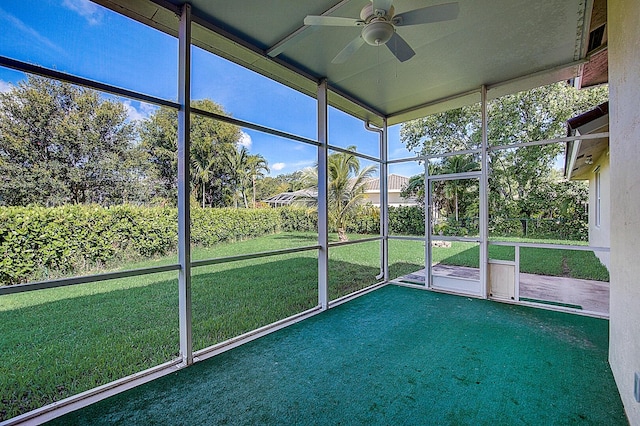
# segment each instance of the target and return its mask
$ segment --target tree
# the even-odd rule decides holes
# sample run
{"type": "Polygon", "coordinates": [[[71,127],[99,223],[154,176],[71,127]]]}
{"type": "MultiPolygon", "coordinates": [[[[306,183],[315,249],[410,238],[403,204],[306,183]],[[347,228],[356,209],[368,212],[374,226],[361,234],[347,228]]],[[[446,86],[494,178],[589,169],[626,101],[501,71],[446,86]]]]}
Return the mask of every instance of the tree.
{"type": "Polygon", "coordinates": [[[269,172],[268,164],[262,155],[251,155],[245,146],[238,146],[237,150],[227,153],[226,159],[231,179],[230,181],[235,195],[234,200],[234,204],[237,209],[238,205],[238,200],[242,199],[245,208],[249,207],[247,192],[250,187],[252,190],[252,202],[254,209],[256,206],[256,180],[264,176],[264,172],[269,172]]]}
{"type": "Polygon", "coordinates": [[[134,200],[142,202],[148,197],[147,188],[146,159],[143,152],[134,145],[135,135],[133,124],[127,122],[127,112],[122,103],[103,99],[98,92],[41,77],[30,76],[0,97],[0,204],[11,205],[37,204],[50,206],[68,203],[97,203],[106,205],[134,200]]]}
{"type": "Polygon", "coordinates": [[[210,182],[213,176],[213,172],[212,170],[215,165],[215,158],[211,156],[192,156],[192,165],[194,173],[194,180],[201,183],[202,204],[202,208],[205,208],[206,194],[206,184],[210,182]]]}
{"type": "Polygon", "coordinates": [[[228,170],[230,177],[230,184],[233,194],[234,207],[238,209],[238,200],[241,198],[246,209],[248,206],[245,189],[247,169],[247,165],[249,154],[247,148],[244,146],[239,146],[237,149],[227,153],[226,158],[228,170]]]}
{"type": "MultiPolygon", "coordinates": [[[[502,97],[488,103],[489,122],[488,133],[490,145],[506,145],[514,143],[551,139],[566,135],[566,121],[571,117],[588,110],[607,99],[608,94],[606,86],[579,91],[563,83],[552,85],[502,97]]],[[[553,181],[552,174],[555,158],[562,152],[563,144],[551,144],[523,148],[498,150],[490,152],[489,209],[491,218],[523,218],[523,228],[527,220],[549,207],[543,202],[533,203],[536,191],[553,181]]],[[[480,113],[478,104],[411,121],[402,126],[401,136],[408,149],[425,154],[431,154],[479,147],[481,138],[480,113]]],[[[450,196],[455,199],[457,191],[452,190],[450,196]]]]}
{"type": "MultiPolygon", "coordinates": [[[[347,241],[346,228],[351,215],[364,197],[365,186],[376,170],[376,166],[369,166],[361,168],[358,157],[350,153],[338,152],[329,155],[327,159],[328,186],[327,193],[329,222],[336,228],[340,241],[347,241]]],[[[307,177],[309,184],[317,189],[318,175],[317,167],[307,170],[307,177]]],[[[356,151],[356,146],[349,146],[346,150],[356,151]]]]}
{"type": "MultiPolygon", "coordinates": [[[[195,198],[202,200],[203,206],[208,199],[211,206],[227,206],[233,201],[233,194],[229,188],[231,178],[225,159],[229,153],[234,152],[241,135],[240,129],[234,125],[194,114],[191,118],[191,148],[190,152],[191,176],[191,188],[195,198]]],[[[159,183],[158,196],[175,202],[177,195],[177,112],[171,109],[162,107],[140,125],[140,135],[143,147],[147,153],[153,166],[154,174],[159,183]]],[[[206,99],[192,102],[193,106],[203,110],[225,115],[223,107],[210,100],[206,99]]]]}
{"type": "MultiPolygon", "coordinates": [[[[441,167],[441,174],[454,174],[463,173],[479,169],[479,164],[471,156],[465,155],[458,155],[445,158],[441,167]]],[[[449,180],[444,182],[444,194],[450,199],[452,194],[454,201],[455,221],[459,222],[459,201],[458,197],[459,193],[466,191],[469,188],[470,180],[449,180]]]]}
{"type": "Polygon", "coordinates": [[[404,123],[401,128],[401,140],[406,146],[408,150],[423,154],[440,154],[476,148],[481,144],[481,123],[480,106],[475,104],[414,120],[404,123]]]}
{"type": "Polygon", "coordinates": [[[252,190],[252,194],[253,208],[256,208],[256,184],[257,180],[264,177],[264,172],[269,173],[268,163],[262,155],[256,154],[258,155],[250,155],[247,162],[249,174],[251,178],[252,190]]]}
{"type": "Polygon", "coordinates": [[[285,192],[292,192],[304,189],[306,184],[304,174],[302,171],[296,171],[289,174],[281,174],[274,177],[270,176],[266,176],[256,181],[256,200],[264,200],[275,195],[285,192]]]}

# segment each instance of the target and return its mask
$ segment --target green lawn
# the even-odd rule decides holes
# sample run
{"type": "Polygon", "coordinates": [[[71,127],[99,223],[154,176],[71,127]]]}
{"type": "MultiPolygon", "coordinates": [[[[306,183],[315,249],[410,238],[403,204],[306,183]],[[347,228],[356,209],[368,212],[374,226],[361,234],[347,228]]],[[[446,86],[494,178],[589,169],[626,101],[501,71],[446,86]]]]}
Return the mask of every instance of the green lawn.
{"type": "MultiPolygon", "coordinates": [[[[179,355],[177,271],[1,296],[0,297],[0,351],[3,355],[0,365],[0,421],[38,407],[173,359],[179,355]]],[[[311,308],[317,305],[317,250],[194,268],[192,278],[193,341],[195,350],[212,345],[311,308]]],[[[336,247],[330,250],[329,275],[329,293],[332,300],[375,283],[379,270],[379,241],[336,247]]],[[[223,245],[208,249],[194,249],[193,259],[229,256],[317,244],[315,234],[294,233],[271,235],[258,239],[223,245]]],[[[121,270],[175,263],[175,255],[121,266],[121,270]]],[[[423,267],[419,264],[405,264],[394,268],[398,274],[405,274],[423,267]]]]}
{"type": "MultiPolygon", "coordinates": [[[[600,262],[593,252],[588,251],[521,247],[520,252],[520,272],[542,275],[558,276],[605,281],[609,281],[608,270],[600,262]]],[[[479,247],[478,243],[458,242],[453,242],[451,248],[434,248],[432,255],[433,262],[451,265],[478,267],[479,263],[479,247]]],[[[514,261],[515,257],[515,247],[506,246],[489,245],[489,259],[514,261]]]]}
{"type": "MultiPolygon", "coordinates": [[[[177,271],[8,295],[0,296],[0,351],[3,355],[0,365],[0,421],[49,403],[176,358],[179,353],[177,271]]],[[[317,250],[253,259],[194,268],[192,278],[193,341],[195,350],[206,347],[303,311],[317,305],[317,250]]],[[[375,283],[380,264],[379,241],[330,248],[329,293],[332,300],[375,283]]],[[[193,260],[229,256],[317,244],[314,233],[289,233],[272,235],[252,240],[222,245],[207,249],[193,249],[193,260]]],[[[424,268],[424,243],[420,241],[391,240],[389,245],[390,275],[394,278],[424,268]]],[[[542,272],[556,271],[558,262],[568,265],[570,270],[581,262],[593,263],[593,259],[573,257],[573,253],[584,256],[590,252],[572,252],[561,250],[551,255],[532,249],[522,249],[523,269],[543,265],[542,272]]],[[[434,260],[472,266],[478,263],[477,246],[471,243],[453,243],[450,249],[434,249],[434,260]]],[[[120,270],[174,263],[177,259],[173,256],[122,265],[120,270]]],[[[496,249],[506,256],[509,247],[491,247],[493,258],[496,249]]]]}

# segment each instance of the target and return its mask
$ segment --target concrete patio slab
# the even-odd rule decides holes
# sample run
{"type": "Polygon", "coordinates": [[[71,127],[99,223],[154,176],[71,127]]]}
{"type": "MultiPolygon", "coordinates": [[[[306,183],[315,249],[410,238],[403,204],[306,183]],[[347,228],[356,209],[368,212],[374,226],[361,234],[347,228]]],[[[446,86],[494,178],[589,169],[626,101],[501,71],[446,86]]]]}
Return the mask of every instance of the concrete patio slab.
{"type": "MultiPolygon", "coordinates": [[[[560,305],[577,305],[584,311],[609,316],[609,283],[600,281],[580,279],[565,277],[547,276],[524,273],[520,273],[520,279],[519,296],[530,301],[560,305]]],[[[467,267],[437,264],[433,266],[433,275],[474,280],[479,280],[479,269],[467,267]]],[[[425,283],[425,268],[399,278],[393,281],[408,281],[420,283],[425,283]]]]}

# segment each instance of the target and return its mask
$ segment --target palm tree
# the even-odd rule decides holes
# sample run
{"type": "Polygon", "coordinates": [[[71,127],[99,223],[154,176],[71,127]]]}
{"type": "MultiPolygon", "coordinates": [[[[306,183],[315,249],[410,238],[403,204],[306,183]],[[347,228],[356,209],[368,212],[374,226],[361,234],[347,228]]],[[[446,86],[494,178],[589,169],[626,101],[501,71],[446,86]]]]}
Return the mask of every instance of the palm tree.
{"type": "MultiPolygon", "coordinates": [[[[327,169],[328,181],[327,196],[329,221],[336,228],[340,241],[348,241],[346,230],[350,214],[365,196],[364,192],[366,183],[376,171],[376,166],[368,166],[362,169],[358,157],[350,153],[338,152],[327,156],[327,169]]],[[[307,172],[307,179],[313,182],[313,186],[317,189],[318,176],[317,167],[307,172]]],[[[351,146],[346,149],[352,152],[356,150],[356,146],[351,146]]]]}
{"type": "Polygon", "coordinates": [[[229,167],[230,182],[232,186],[231,190],[232,190],[235,208],[238,208],[238,200],[239,196],[242,197],[246,208],[248,205],[243,186],[246,173],[247,157],[249,156],[247,148],[241,145],[240,149],[236,149],[224,156],[229,167]]]}
{"type": "Polygon", "coordinates": [[[250,177],[251,177],[252,193],[253,208],[256,208],[256,179],[260,177],[264,177],[264,172],[269,173],[270,171],[266,159],[262,155],[256,154],[258,155],[249,155],[247,159],[247,166],[250,177]]]}
{"type": "MultiPolygon", "coordinates": [[[[461,155],[447,157],[442,165],[441,172],[445,174],[463,173],[477,169],[479,165],[474,159],[469,156],[461,155]]],[[[459,205],[458,194],[462,191],[464,191],[467,185],[463,184],[463,180],[451,180],[446,182],[444,190],[448,197],[453,196],[454,200],[455,216],[456,223],[459,219],[459,205]]]]}
{"type": "Polygon", "coordinates": [[[194,171],[194,176],[195,180],[201,182],[202,198],[202,208],[206,207],[205,206],[206,184],[211,181],[211,179],[213,176],[213,167],[215,164],[215,159],[213,156],[207,157],[196,156],[192,158],[192,164],[194,171]]]}
{"type": "Polygon", "coordinates": [[[226,155],[226,160],[229,167],[230,180],[233,187],[234,199],[235,207],[238,208],[238,199],[241,197],[245,208],[249,207],[247,195],[247,191],[250,186],[253,188],[253,207],[256,208],[256,190],[255,183],[257,178],[264,176],[264,172],[269,172],[268,164],[265,158],[260,154],[250,155],[246,147],[242,146],[226,155]]]}

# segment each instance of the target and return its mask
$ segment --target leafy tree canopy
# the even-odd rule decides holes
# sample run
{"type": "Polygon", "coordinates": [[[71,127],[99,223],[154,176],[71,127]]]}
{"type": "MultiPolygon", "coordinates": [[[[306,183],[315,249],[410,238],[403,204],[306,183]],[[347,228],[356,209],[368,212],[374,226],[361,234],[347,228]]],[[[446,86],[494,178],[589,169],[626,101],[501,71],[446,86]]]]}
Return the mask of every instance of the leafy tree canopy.
{"type": "Polygon", "coordinates": [[[146,185],[144,166],[145,154],[135,146],[135,126],[127,121],[127,110],[121,102],[103,99],[96,91],[40,77],[30,76],[7,92],[0,94],[0,205],[21,205],[34,204],[52,206],[68,203],[99,203],[105,205],[127,201],[144,201],[146,185]]]}
{"type": "MultiPolygon", "coordinates": [[[[328,182],[327,193],[328,213],[330,224],[336,228],[340,241],[348,241],[346,229],[356,209],[361,203],[365,195],[365,188],[367,181],[376,173],[376,167],[371,165],[362,168],[358,157],[351,153],[345,152],[336,152],[329,155],[327,159],[327,172],[328,182]]],[[[318,168],[306,169],[307,187],[318,187],[318,168]]],[[[347,150],[356,152],[356,146],[348,146],[347,150]]]]}
{"type": "MultiPolygon", "coordinates": [[[[225,159],[234,152],[242,133],[237,126],[197,115],[191,115],[191,187],[195,198],[202,200],[203,205],[222,206],[230,205],[235,195],[231,185],[232,173],[225,159]]],[[[158,196],[174,201],[177,196],[177,137],[178,119],[176,111],[168,108],[160,108],[141,124],[140,133],[143,148],[148,154],[153,166],[154,177],[159,183],[158,196]]],[[[221,106],[210,100],[193,101],[193,106],[203,110],[224,115],[228,115],[221,106]]]]}
{"type": "MultiPolygon", "coordinates": [[[[559,143],[530,147],[498,150],[490,152],[490,214],[492,218],[505,217],[525,219],[544,216],[553,211],[559,214],[585,210],[586,194],[580,187],[584,184],[577,182],[567,182],[558,186],[558,177],[553,170],[556,159],[563,151],[565,145],[559,143]],[[565,195],[552,197],[566,207],[550,206],[545,197],[539,194],[542,189],[567,192],[574,195],[573,206],[567,208],[568,199],[565,195]]],[[[604,86],[579,91],[561,82],[552,85],[498,98],[488,103],[488,136],[490,145],[499,146],[517,143],[551,139],[566,136],[566,120],[590,109],[608,99],[608,88],[604,86]]],[[[478,148],[482,137],[480,105],[472,105],[408,122],[401,128],[401,138],[409,150],[423,154],[436,154],[478,148]]],[[[463,187],[445,189],[450,183],[434,193],[434,204],[440,203],[448,210],[461,211],[460,215],[465,215],[464,206],[455,207],[457,196],[465,191],[463,187]]],[[[451,160],[462,156],[437,161],[431,173],[450,173],[451,160]]],[[[415,177],[407,193],[424,196],[424,181],[415,177]]]]}

